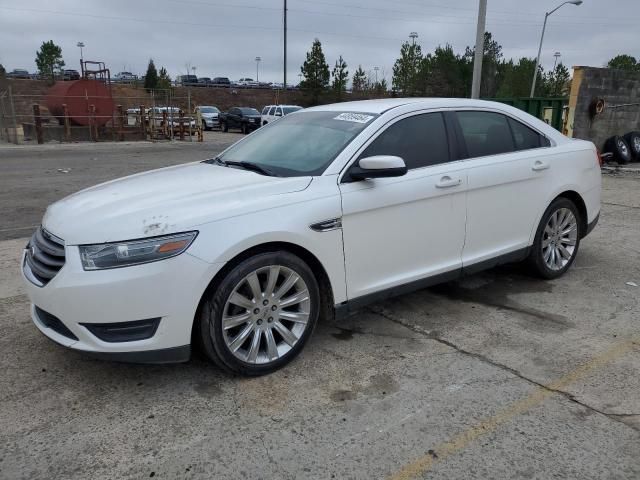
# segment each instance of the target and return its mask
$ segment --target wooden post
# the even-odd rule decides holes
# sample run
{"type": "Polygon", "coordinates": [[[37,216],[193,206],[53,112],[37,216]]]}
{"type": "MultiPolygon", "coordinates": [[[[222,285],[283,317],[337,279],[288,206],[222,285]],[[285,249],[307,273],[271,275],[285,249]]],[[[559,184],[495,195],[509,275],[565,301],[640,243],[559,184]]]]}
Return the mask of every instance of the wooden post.
{"type": "Polygon", "coordinates": [[[70,121],[68,113],[68,109],[66,104],[62,105],[63,110],[64,132],[64,137],[66,142],[70,141],[71,134],[70,125],[70,121]]]}
{"type": "Polygon", "coordinates": [[[180,140],[184,140],[185,129],[184,126],[184,113],[182,109],[179,112],[179,130],[180,140]]]}
{"type": "Polygon", "coordinates": [[[145,118],[145,110],[144,105],[140,105],[139,107],[140,111],[140,127],[142,136],[142,140],[146,140],[145,118]]]}
{"type": "Polygon", "coordinates": [[[96,112],[96,108],[94,104],[89,105],[90,120],[90,124],[91,136],[93,140],[94,141],[98,141],[98,129],[96,120],[95,116],[96,112]]]}
{"type": "Polygon", "coordinates": [[[39,144],[44,144],[42,125],[42,121],[41,117],[40,108],[38,104],[34,104],[33,106],[34,120],[36,132],[37,142],[39,144]]]}
{"type": "Polygon", "coordinates": [[[162,126],[163,134],[165,138],[170,138],[169,132],[168,129],[168,115],[166,110],[165,109],[162,113],[162,126]]]}
{"type": "Polygon", "coordinates": [[[118,129],[118,137],[119,141],[124,141],[124,120],[125,122],[124,114],[124,110],[122,105],[117,105],[118,129]]]}

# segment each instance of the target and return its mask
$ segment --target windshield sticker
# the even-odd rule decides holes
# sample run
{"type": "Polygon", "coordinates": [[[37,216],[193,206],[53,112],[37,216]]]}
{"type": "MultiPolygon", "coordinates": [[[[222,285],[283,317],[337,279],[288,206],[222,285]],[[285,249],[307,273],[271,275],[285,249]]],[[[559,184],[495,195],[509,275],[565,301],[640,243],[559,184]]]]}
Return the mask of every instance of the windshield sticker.
{"type": "Polygon", "coordinates": [[[354,113],[342,113],[333,119],[338,120],[353,122],[358,123],[366,123],[375,117],[373,116],[364,114],[354,113]]]}

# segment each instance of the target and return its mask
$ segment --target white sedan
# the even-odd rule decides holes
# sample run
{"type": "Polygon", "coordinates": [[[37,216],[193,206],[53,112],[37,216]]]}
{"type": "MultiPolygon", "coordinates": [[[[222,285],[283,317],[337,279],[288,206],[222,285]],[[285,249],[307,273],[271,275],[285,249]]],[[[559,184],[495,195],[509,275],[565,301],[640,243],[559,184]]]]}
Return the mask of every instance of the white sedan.
{"type": "Polygon", "coordinates": [[[343,315],[368,303],[489,268],[505,262],[526,261],[537,275],[548,280],[563,275],[575,260],[581,240],[594,228],[600,213],[601,175],[598,155],[593,143],[569,139],[538,119],[504,104],[462,99],[389,99],[325,105],[294,113],[247,136],[213,159],[139,174],[86,189],[52,204],[24,252],[22,269],[36,327],[56,343],[103,358],[139,362],[185,362],[196,345],[224,370],[247,375],[267,374],[291,361],[305,345],[319,319],[343,315]]]}

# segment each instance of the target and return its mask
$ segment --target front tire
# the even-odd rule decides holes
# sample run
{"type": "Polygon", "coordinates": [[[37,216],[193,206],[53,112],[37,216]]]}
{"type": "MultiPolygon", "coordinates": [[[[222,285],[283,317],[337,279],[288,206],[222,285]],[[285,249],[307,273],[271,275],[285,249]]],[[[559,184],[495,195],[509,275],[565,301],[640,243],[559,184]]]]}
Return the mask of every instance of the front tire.
{"type": "Polygon", "coordinates": [[[228,124],[225,122],[221,122],[221,130],[226,133],[227,131],[228,133],[228,124]]]}
{"type": "Polygon", "coordinates": [[[201,344],[207,357],[218,366],[231,373],[252,376],[268,374],[282,367],[295,358],[302,349],[314,330],[320,311],[320,293],[318,283],[309,266],[299,258],[291,253],[279,251],[259,254],[241,262],[228,273],[217,287],[210,292],[204,300],[199,317],[199,332],[201,344]]]}
{"type": "Polygon", "coordinates": [[[528,263],[535,274],[546,279],[553,279],[562,276],[571,266],[578,252],[581,235],[581,219],[579,211],[572,201],[563,197],[559,197],[551,203],[543,215],[537,230],[533,245],[528,259],[528,263]]]}

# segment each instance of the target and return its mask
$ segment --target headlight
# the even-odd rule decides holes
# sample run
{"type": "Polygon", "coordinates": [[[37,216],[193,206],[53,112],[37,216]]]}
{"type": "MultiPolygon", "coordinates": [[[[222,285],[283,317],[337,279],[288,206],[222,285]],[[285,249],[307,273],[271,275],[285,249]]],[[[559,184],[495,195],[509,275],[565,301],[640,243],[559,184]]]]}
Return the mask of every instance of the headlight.
{"type": "Polygon", "coordinates": [[[152,262],[176,256],[184,252],[190,245],[197,235],[197,231],[182,233],[140,240],[89,245],[83,245],[79,246],[81,259],[84,270],[95,270],[122,267],[152,262]]]}

